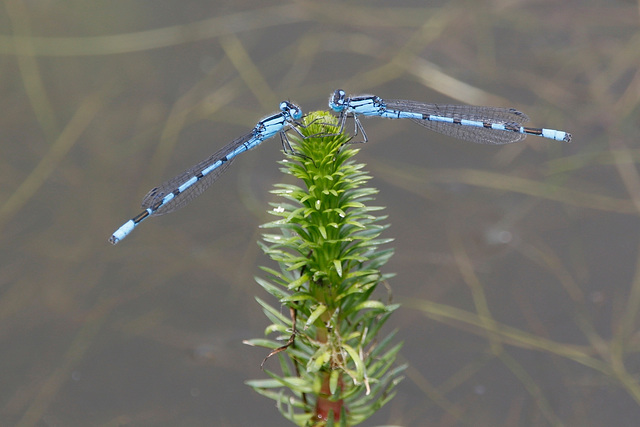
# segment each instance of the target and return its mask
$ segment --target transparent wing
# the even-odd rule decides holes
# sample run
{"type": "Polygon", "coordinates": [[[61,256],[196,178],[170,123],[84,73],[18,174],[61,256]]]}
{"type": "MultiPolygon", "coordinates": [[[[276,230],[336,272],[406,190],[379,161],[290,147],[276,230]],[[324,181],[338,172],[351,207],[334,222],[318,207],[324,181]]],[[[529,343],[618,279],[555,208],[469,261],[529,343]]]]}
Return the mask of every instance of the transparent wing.
{"type": "Polygon", "coordinates": [[[177,190],[183,184],[193,177],[199,177],[196,182],[176,195],[173,199],[158,208],[151,216],[157,216],[166,214],[182,208],[200,195],[223,174],[235,159],[235,157],[225,161],[215,169],[206,175],[200,177],[199,174],[208,167],[223,159],[241,145],[254,138],[253,133],[249,133],[234,140],[219,150],[208,158],[198,163],[180,174],[149,191],[142,201],[142,206],[144,209],[153,208],[159,204],[166,195],[177,190]]]}
{"type": "MultiPolygon", "coordinates": [[[[387,108],[416,113],[465,120],[471,120],[484,123],[499,124],[514,124],[521,125],[529,120],[526,114],[514,109],[480,106],[427,104],[414,101],[402,100],[384,100],[387,108]]],[[[498,145],[520,141],[527,136],[517,132],[456,124],[445,122],[415,119],[410,119],[416,123],[430,130],[456,138],[476,143],[498,145]]]]}

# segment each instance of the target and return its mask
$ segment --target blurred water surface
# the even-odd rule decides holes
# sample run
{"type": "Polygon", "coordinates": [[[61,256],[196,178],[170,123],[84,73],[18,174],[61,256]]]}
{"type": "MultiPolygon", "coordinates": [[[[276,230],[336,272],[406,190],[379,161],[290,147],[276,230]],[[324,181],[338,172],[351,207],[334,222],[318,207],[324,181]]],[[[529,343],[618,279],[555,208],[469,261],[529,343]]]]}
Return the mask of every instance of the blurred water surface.
{"type": "Polygon", "coordinates": [[[265,297],[252,278],[267,261],[256,245],[275,183],[283,179],[276,162],[283,157],[277,138],[242,156],[212,188],[180,212],[148,220],[115,248],[106,240],[118,226],[139,211],[139,201],[149,189],[217,150],[290,98],[308,111],[324,108],[333,89],[424,101],[515,107],[529,114],[533,125],[573,132],[571,145],[535,138],[510,146],[479,146],[433,134],[410,122],[365,119],[369,139],[357,159],[366,163],[380,192],[376,203],[387,207],[396,254],[385,270],[399,273],[390,283],[397,301],[411,301],[388,322],[406,343],[401,356],[411,367],[396,399],[366,424],[408,425],[541,426],[552,425],[635,426],[640,415],[638,310],[640,306],[639,235],[640,35],[638,2],[601,0],[371,1],[99,1],[7,0],[0,15],[0,352],[0,417],[3,425],[40,426],[130,425],[135,426],[284,425],[273,404],[251,391],[242,381],[265,377],[259,367],[265,352],[241,345],[243,339],[261,336],[267,324],[253,296],[265,297]]]}

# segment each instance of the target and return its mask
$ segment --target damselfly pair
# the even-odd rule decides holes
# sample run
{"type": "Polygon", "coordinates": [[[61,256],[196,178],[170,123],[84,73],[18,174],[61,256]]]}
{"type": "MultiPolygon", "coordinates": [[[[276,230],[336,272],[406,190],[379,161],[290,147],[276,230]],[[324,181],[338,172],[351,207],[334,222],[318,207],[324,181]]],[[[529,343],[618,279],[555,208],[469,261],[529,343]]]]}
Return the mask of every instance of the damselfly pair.
{"type": "MultiPolygon", "coordinates": [[[[517,110],[505,108],[431,104],[405,100],[384,100],[374,95],[363,95],[347,97],[343,90],[335,90],[329,100],[329,107],[340,115],[340,132],[344,127],[347,117],[353,117],[356,133],[361,132],[366,143],[367,137],[358,116],[376,116],[396,119],[407,118],[429,129],[458,139],[485,144],[506,144],[520,141],[528,135],[533,135],[564,142],[570,142],[572,136],[566,132],[542,128],[532,128],[521,126],[529,120],[525,114],[517,110]]],[[[209,157],[150,191],[142,200],[143,211],[122,225],[108,240],[115,245],[130,233],[146,218],[172,212],[184,206],[203,192],[229,167],[237,155],[256,147],[269,138],[279,134],[285,151],[291,151],[286,132],[291,129],[302,135],[298,129],[302,125],[298,120],[304,116],[299,106],[284,100],[280,105],[280,112],[260,120],[252,131],[232,141],[209,157]]]]}

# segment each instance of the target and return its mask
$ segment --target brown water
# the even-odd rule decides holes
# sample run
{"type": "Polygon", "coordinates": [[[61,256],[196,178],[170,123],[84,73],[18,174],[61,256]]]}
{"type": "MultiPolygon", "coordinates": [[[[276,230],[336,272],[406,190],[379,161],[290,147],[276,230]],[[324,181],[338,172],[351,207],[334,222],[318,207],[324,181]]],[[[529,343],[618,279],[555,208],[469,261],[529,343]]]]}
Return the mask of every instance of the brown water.
{"type": "Polygon", "coordinates": [[[411,366],[396,398],[365,425],[635,426],[640,416],[637,343],[639,288],[638,213],[640,209],[639,145],[640,58],[639,3],[630,1],[585,1],[380,2],[240,2],[236,1],[68,2],[9,0],[0,14],[0,327],[0,424],[30,426],[213,426],[286,425],[272,403],[242,384],[246,379],[266,377],[258,367],[266,352],[242,345],[241,340],[261,336],[267,323],[253,296],[267,298],[253,280],[259,265],[273,266],[258,249],[259,225],[269,220],[270,188],[283,179],[276,161],[282,158],[277,137],[238,159],[223,178],[191,205],[171,215],[149,219],[115,248],[106,242],[112,231],[139,211],[139,201],[147,191],[251,129],[260,118],[275,111],[283,98],[295,101],[306,111],[324,108],[333,89],[423,101],[515,107],[529,114],[533,125],[573,132],[572,144],[533,138],[511,146],[479,146],[434,134],[410,122],[370,119],[364,121],[370,141],[359,152],[380,191],[376,204],[387,207],[396,254],[385,270],[399,273],[391,282],[395,299],[409,303],[388,321],[406,343],[401,358],[411,366]]]}

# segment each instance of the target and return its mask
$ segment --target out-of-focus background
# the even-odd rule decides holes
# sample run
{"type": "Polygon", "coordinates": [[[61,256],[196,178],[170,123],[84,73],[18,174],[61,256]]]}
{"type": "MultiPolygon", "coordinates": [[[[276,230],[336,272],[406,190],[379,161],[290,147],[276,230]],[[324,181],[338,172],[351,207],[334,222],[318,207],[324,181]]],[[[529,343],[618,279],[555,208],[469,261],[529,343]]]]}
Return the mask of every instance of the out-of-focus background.
{"type": "Polygon", "coordinates": [[[212,0],[97,1],[5,0],[0,15],[0,424],[27,426],[207,426],[286,425],[272,403],[245,386],[244,380],[265,377],[259,366],[266,351],[242,345],[242,340],[262,336],[267,322],[253,297],[268,298],[254,281],[261,265],[273,266],[256,245],[273,196],[269,189],[284,179],[276,162],[284,157],[277,137],[243,156],[201,197],[179,212],[148,220],[115,248],[106,240],[117,227],[140,211],[139,202],[150,188],[201,160],[275,111],[283,98],[296,101],[306,112],[324,108],[333,89],[428,102],[514,107],[528,113],[534,125],[573,132],[571,145],[529,136],[523,143],[505,146],[475,145],[435,134],[406,120],[365,119],[369,140],[357,155],[373,176],[372,185],[380,189],[376,204],[385,206],[396,255],[386,267],[395,300],[406,304],[388,322],[405,342],[400,361],[411,365],[396,397],[366,425],[636,426],[640,418],[639,249],[640,180],[638,173],[640,126],[640,3],[631,0],[341,1],[274,1],[212,0]]]}

